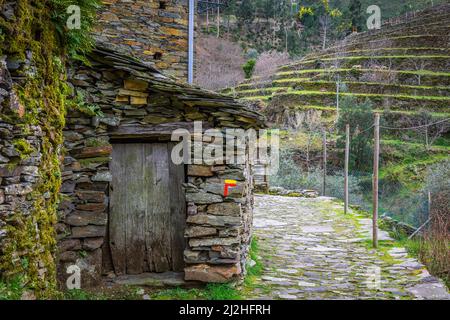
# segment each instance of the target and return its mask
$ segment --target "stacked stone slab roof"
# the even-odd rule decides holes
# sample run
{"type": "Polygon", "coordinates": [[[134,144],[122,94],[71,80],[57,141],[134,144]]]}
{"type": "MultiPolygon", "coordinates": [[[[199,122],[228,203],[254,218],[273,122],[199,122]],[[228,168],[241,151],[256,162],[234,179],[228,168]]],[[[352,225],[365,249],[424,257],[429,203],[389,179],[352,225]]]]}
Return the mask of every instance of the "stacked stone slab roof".
{"type": "MultiPolygon", "coordinates": [[[[137,89],[138,92],[141,88],[150,93],[161,94],[168,94],[188,108],[195,108],[201,112],[205,112],[215,119],[213,125],[218,125],[222,127],[260,128],[265,127],[265,123],[264,116],[248,107],[244,104],[230,97],[187,84],[168,75],[165,75],[158,70],[150,63],[146,63],[122,53],[106,48],[104,45],[99,43],[89,56],[92,61],[92,70],[104,67],[110,67],[128,73],[130,77],[148,83],[148,85],[137,89]]],[[[116,102],[129,103],[132,105],[141,105],[151,102],[152,97],[133,92],[135,90],[127,90],[125,87],[118,93],[116,102]]],[[[198,120],[194,118],[185,120],[198,120]]]]}

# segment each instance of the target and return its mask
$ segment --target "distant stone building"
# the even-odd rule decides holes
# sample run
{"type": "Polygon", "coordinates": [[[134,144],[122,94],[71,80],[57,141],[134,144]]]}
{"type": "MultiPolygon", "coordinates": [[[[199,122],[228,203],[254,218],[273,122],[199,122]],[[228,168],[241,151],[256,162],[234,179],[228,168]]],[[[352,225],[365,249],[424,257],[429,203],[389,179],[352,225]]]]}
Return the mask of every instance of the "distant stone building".
{"type": "Polygon", "coordinates": [[[144,1],[140,0],[135,1],[123,0],[105,0],[101,9],[95,34],[95,38],[100,42],[114,49],[131,54],[145,61],[153,61],[158,69],[181,80],[187,80],[188,46],[188,24],[189,0],[148,0],[144,1]]]}

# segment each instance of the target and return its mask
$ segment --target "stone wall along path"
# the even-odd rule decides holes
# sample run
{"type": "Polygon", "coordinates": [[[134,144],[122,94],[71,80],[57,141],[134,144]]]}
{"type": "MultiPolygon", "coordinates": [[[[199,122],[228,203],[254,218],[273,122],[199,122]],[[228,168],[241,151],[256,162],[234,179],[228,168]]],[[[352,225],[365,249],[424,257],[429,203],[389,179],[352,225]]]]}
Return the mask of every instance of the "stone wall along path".
{"type": "Polygon", "coordinates": [[[371,220],[354,212],[344,215],[342,205],[332,199],[321,197],[313,199],[264,195],[255,197],[255,211],[254,222],[255,234],[259,240],[260,254],[264,267],[263,275],[256,280],[255,287],[247,298],[258,299],[450,299],[450,296],[442,282],[430,275],[423,265],[409,256],[404,248],[398,247],[385,231],[379,231],[380,247],[377,251],[370,246],[371,228],[371,220]]]}

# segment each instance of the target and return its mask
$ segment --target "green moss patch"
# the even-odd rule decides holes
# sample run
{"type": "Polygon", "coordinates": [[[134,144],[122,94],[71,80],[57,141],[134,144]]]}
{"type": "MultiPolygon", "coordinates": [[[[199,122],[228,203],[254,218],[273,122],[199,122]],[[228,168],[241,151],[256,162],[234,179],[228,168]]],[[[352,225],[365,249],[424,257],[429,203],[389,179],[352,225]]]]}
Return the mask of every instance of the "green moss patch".
{"type": "MultiPolygon", "coordinates": [[[[0,257],[0,265],[3,281],[8,284],[20,277],[21,286],[33,290],[38,298],[44,298],[54,296],[56,289],[56,269],[55,265],[56,237],[54,227],[57,221],[57,209],[61,184],[60,159],[63,140],[62,130],[65,126],[66,98],[69,92],[67,83],[65,66],[67,49],[71,50],[67,38],[58,36],[57,15],[66,15],[66,10],[71,1],[47,0],[42,1],[18,0],[14,21],[10,22],[0,16],[0,28],[3,40],[0,45],[0,53],[24,61],[28,50],[31,54],[32,72],[23,75],[25,79],[15,84],[15,90],[25,111],[22,118],[5,116],[23,129],[23,134],[27,134],[32,126],[39,125],[43,132],[40,142],[41,161],[39,167],[39,179],[28,199],[32,204],[30,212],[16,212],[8,219],[6,228],[7,234],[3,253],[0,257]]],[[[14,148],[20,153],[22,159],[28,157],[34,150],[25,139],[13,140],[14,148]]],[[[86,48],[82,43],[76,43],[79,50],[86,48]]]]}

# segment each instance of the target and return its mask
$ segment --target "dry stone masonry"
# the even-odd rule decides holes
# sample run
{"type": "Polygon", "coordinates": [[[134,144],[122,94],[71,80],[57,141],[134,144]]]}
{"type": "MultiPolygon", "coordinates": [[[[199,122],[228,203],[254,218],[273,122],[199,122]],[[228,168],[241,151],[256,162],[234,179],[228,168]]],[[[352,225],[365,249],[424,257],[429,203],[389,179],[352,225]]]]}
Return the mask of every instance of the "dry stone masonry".
{"type": "Polygon", "coordinates": [[[19,60],[6,56],[0,56],[0,276],[13,276],[21,271],[24,263],[29,264],[29,269],[33,268],[37,274],[37,279],[45,279],[48,272],[48,262],[44,254],[31,261],[25,257],[37,253],[44,253],[47,248],[41,243],[41,234],[43,226],[39,224],[33,216],[37,199],[43,197],[50,198],[50,190],[44,195],[34,192],[39,183],[42,182],[40,168],[42,164],[42,146],[44,134],[40,124],[30,125],[21,120],[24,115],[24,107],[19,101],[17,93],[12,86],[17,84],[18,76],[22,70],[31,68],[31,63],[29,59],[19,60]],[[24,236],[21,232],[29,233],[24,236]],[[24,241],[31,241],[29,244],[24,241]]]}
{"type": "MultiPolygon", "coordinates": [[[[0,258],[0,277],[6,277],[23,272],[34,289],[54,288],[56,272],[61,287],[65,288],[69,267],[77,266],[81,271],[82,288],[99,285],[106,274],[112,279],[118,274],[111,255],[111,188],[115,173],[111,167],[115,143],[169,143],[172,132],[180,128],[192,133],[195,120],[202,123],[204,131],[212,127],[224,131],[228,128],[253,129],[264,127],[264,117],[230,98],[184,84],[187,72],[187,32],[188,2],[175,0],[159,1],[106,0],[102,3],[94,36],[98,45],[88,57],[89,66],[73,61],[67,71],[69,89],[72,93],[64,106],[65,71],[52,42],[43,52],[33,52],[24,46],[23,52],[0,55],[0,258]],[[38,70],[44,81],[52,84],[47,91],[38,92],[43,85],[34,80],[38,70]],[[33,66],[33,54],[43,54],[42,60],[44,65],[33,66]],[[23,95],[31,105],[24,104],[18,94],[23,95]],[[14,89],[26,88],[26,93],[14,89]],[[158,69],[164,70],[168,75],[162,74],[158,69]],[[50,59],[45,55],[54,54],[50,59]]],[[[218,163],[213,165],[201,162],[184,166],[185,175],[178,189],[182,190],[183,226],[179,226],[177,237],[185,240],[180,257],[187,280],[213,282],[231,281],[244,275],[252,222],[252,182],[251,167],[248,156],[243,164],[218,163]],[[226,197],[223,190],[223,179],[237,180],[238,186],[226,197]]],[[[15,2],[2,5],[1,18],[8,22],[15,20],[15,2]]],[[[40,8],[29,11],[41,15],[40,8]]],[[[212,143],[209,136],[203,143],[212,143]]]]}
{"type": "MultiPolygon", "coordinates": [[[[202,121],[204,128],[258,128],[263,126],[262,118],[255,112],[246,109],[229,98],[195,88],[181,85],[150,67],[126,56],[99,47],[90,55],[91,66],[76,65],[69,74],[74,90],[74,97],[83,97],[85,106],[68,112],[67,126],[64,132],[66,152],[62,176],[63,182],[61,190],[63,195],[60,207],[60,221],[57,228],[59,243],[59,277],[63,283],[67,277],[66,268],[74,263],[82,269],[82,286],[86,287],[100,284],[102,275],[114,276],[114,269],[111,262],[109,243],[108,221],[110,204],[109,189],[114,173],[109,169],[114,141],[146,140],[168,141],[174,129],[185,128],[192,132],[194,121],[202,121]],[[96,114],[85,108],[94,104],[98,110],[96,114]]],[[[181,231],[186,238],[186,248],[184,252],[185,270],[185,279],[209,282],[225,282],[238,278],[244,274],[252,223],[252,183],[250,162],[234,165],[229,164],[207,165],[203,163],[187,165],[187,176],[184,184],[186,207],[186,229],[181,231]],[[225,198],[223,184],[225,179],[238,180],[238,186],[225,198]]]]}
{"type": "Polygon", "coordinates": [[[187,80],[187,54],[188,44],[187,40],[188,28],[188,0],[148,0],[144,1],[114,0],[103,1],[103,6],[99,15],[99,21],[96,32],[96,39],[103,43],[107,43],[114,49],[131,54],[144,60],[154,62],[157,68],[180,79],[187,80]]]}

